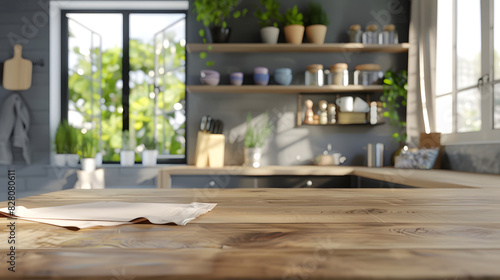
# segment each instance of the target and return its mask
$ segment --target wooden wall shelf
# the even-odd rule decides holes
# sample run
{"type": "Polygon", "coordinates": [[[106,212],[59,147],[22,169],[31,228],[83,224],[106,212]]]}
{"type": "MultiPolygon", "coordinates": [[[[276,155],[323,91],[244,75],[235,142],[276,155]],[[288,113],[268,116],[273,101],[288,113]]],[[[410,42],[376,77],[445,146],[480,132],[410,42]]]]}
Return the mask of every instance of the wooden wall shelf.
{"type": "Polygon", "coordinates": [[[278,53],[288,52],[301,53],[326,52],[360,52],[383,53],[407,53],[409,48],[409,43],[393,44],[387,45],[352,43],[337,43],[315,44],[306,43],[298,45],[284,43],[276,44],[252,43],[216,43],[212,44],[187,44],[186,48],[189,53],[205,52],[218,53],[278,53]]]}
{"type": "Polygon", "coordinates": [[[231,93],[235,94],[246,93],[264,93],[287,94],[310,93],[346,93],[361,92],[365,93],[378,92],[383,92],[383,86],[381,85],[364,86],[354,85],[343,86],[331,85],[319,87],[317,86],[292,85],[288,86],[274,85],[263,86],[253,85],[244,85],[240,86],[224,85],[213,86],[199,85],[191,85],[186,87],[187,92],[192,93],[231,93]]]}

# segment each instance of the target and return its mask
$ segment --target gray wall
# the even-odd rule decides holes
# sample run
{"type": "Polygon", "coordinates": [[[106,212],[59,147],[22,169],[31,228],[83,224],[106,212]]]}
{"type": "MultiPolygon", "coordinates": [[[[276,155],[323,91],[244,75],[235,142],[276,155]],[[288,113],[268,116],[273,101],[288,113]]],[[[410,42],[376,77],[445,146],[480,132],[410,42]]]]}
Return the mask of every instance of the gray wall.
{"type": "MultiPolygon", "coordinates": [[[[226,135],[228,139],[227,164],[241,164],[241,141],[244,130],[244,118],[249,111],[256,115],[267,111],[277,124],[277,131],[270,140],[265,161],[269,164],[296,164],[309,162],[314,156],[321,153],[329,143],[334,150],[346,154],[349,159],[347,164],[360,165],[365,164],[365,151],[361,148],[370,142],[384,142],[387,148],[386,163],[395,145],[389,135],[391,128],[387,125],[375,127],[295,127],[296,95],[249,94],[241,95],[219,94],[189,94],[188,122],[189,128],[188,154],[189,162],[193,160],[196,129],[201,116],[209,113],[214,117],[222,119],[226,122],[226,135]]],[[[15,34],[26,39],[22,42],[24,57],[34,61],[44,60],[45,66],[34,66],[32,88],[22,93],[31,113],[31,126],[29,134],[31,142],[33,164],[26,167],[17,150],[13,166],[0,166],[0,179],[10,169],[17,170],[19,190],[51,191],[72,187],[76,181],[75,170],[51,167],[49,163],[51,146],[49,132],[49,72],[49,25],[43,22],[45,10],[42,6],[47,4],[49,0],[0,0],[0,63],[12,56],[13,50],[8,34],[15,34]],[[38,23],[35,29],[27,29],[26,21],[33,25],[34,15],[38,23]]],[[[254,66],[266,66],[272,69],[279,67],[293,67],[295,76],[294,83],[299,83],[305,66],[312,63],[321,63],[326,66],[338,62],[349,62],[351,72],[356,64],[372,62],[381,64],[384,69],[403,69],[407,68],[406,55],[373,54],[215,54],[208,58],[216,61],[214,68],[224,74],[237,70],[250,74],[254,66]]],[[[358,0],[354,1],[334,0],[318,0],[330,13],[330,24],[326,42],[346,42],[345,30],[355,22],[364,25],[370,22],[377,22],[376,18],[386,19],[389,0],[358,0]]],[[[445,167],[453,169],[491,173],[500,173],[500,168],[496,162],[500,145],[475,145],[471,146],[451,146],[446,148],[445,167]]],[[[116,166],[106,168],[106,180],[108,185],[117,186],[137,185],[155,187],[157,168],[123,168],[116,166]]],[[[229,24],[233,27],[232,42],[259,42],[259,35],[256,21],[250,13],[246,18],[236,21],[230,19],[229,24]]],[[[409,3],[401,0],[404,8],[403,13],[391,14],[391,22],[395,23],[400,34],[400,41],[408,41],[409,3]]],[[[197,54],[189,54],[188,59],[188,84],[199,84],[198,73],[204,67],[204,61],[200,60],[197,54]]],[[[197,31],[201,28],[193,13],[189,13],[188,25],[188,42],[199,42],[197,31]]],[[[304,9],[308,1],[286,0],[283,9],[297,3],[304,9]]],[[[245,0],[243,4],[252,10],[256,0],[245,0]]],[[[0,104],[9,92],[0,87],[0,104]]],[[[226,76],[221,83],[228,83],[226,76]]]]}

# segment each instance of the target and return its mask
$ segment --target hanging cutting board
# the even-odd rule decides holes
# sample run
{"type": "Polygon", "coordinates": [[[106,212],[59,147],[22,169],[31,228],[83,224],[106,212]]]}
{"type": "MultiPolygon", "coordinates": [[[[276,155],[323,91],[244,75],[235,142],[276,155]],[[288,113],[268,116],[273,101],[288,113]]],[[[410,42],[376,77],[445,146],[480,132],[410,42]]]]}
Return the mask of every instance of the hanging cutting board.
{"type": "Polygon", "coordinates": [[[14,45],[14,57],[5,61],[4,63],[3,76],[3,87],[8,90],[26,90],[31,87],[32,75],[32,71],[33,65],[32,61],[22,58],[22,45],[14,45]]]}

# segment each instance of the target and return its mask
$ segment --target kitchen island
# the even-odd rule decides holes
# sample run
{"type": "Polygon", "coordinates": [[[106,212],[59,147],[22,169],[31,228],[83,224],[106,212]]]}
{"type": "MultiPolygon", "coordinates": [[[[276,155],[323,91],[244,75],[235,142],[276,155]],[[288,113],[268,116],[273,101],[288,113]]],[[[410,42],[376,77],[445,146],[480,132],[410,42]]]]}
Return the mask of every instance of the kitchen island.
{"type": "Polygon", "coordinates": [[[103,201],[174,203],[207,202],[218,203],[212,211],[194,220],[185,226],[140,224],[93,228],[76,231],[40,223],[17,220],[16,273],[7,271],[8,219],[0,218],[2,258],[0,279],[274,279],[500,279],[500,189],[490,188],[351,189],[272,189],[135,189],[67,190],[19,199],[16,204],[31,208],[103,201]]]}

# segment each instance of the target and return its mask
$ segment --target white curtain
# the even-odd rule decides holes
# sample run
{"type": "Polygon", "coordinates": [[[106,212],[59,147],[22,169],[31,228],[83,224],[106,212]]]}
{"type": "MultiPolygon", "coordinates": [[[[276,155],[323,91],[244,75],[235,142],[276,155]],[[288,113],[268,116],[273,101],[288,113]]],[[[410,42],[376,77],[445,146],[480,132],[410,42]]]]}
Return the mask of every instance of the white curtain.
{"type": "Polygon", "coordinates": [[[410,44],[408,66],[408,86],[407,109],[407,128],[408,142],[418,146],[420,133],[424,132],[428,133],[435,132],[435,82],[436,48],[437,20],[437,0],[413,0],[411,5],[411,15],[409,35],[409,42],[410,44]]]}

